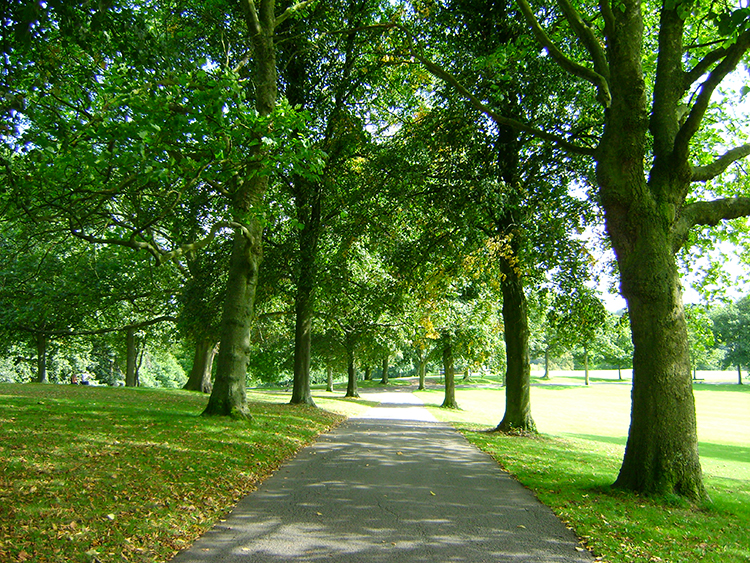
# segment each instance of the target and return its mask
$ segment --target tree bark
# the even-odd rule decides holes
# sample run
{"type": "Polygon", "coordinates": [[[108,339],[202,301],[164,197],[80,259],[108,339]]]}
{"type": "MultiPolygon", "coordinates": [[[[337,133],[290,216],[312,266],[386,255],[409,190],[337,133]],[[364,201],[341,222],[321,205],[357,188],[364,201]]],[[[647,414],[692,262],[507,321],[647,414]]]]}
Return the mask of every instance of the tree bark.
{"type": "Polygon", "coordinates": [[[126,376],[125,383],[126,387],[137,387],[138,384],[136,371],[137,355],[135,333],[135,328],[129,327],[126,332],[126,376]]]}
{"type": "Polygon", "coordinates": [[[371,381],[372,379],[372,369],[370,365],[366,364],[364,368],[364,380],[367,381],[371,381]]]}
{"type": "MultiPolygon", "coordinates": [[[[302,272],[298,281],[298,288],[296,302],[295,344],[293,389],[290,404],[305,404],[316,406],[311,394],[310,381],[311,341],[313,311],[312,292],[312,272],[314,268],[312,262],[302,262],[301,267],[302,272]]],[[[314,261],[314,257],[310,257],[310,261],[314,261]]]]}
{"type": "MultiPolygon", "coordinates": [[[[268,186],[268,172],[262,153],[265,149],[260,135],[246,167],[244,177],[238,179],[231,203],[234,221],[244,225],[244,229],[235,229],[226,293],[221,324],[221,346],[218,354],[216,379],[204,415],[218,415],[250,419],[246,398],[246,382],[250,335],[260,264],[262,260],[262,228],[261,205],[268,186]]],[[[269,116],[275,108],[277,93],[277,77],[274,32],[276,23],[274,0],[262,0],[257,11],[253,2],[244,5],[249,34],[252,39],[255,68],[253,79],[256,98],[256,109],[261,116],[269,116]]]]}
{"type": "Polygon", "coordinates": [[[740,385],[743,385],[742,378],[741,366],[739,364],[737,367],[738,380],[738,384],[740,385]]]}
{"type": "Polygon", "coordinates": [[[621,260],[620,270],[623,277],[622,290],[628,302],[634,344],[631,424],[623,463],[615,486],[652,494],[677,494],[696,499],[704,497],[701,468],[698,454],[695,409],[689,361],[689,348],[681,295],[681,287],[674,258],[669,249],[664,249],[660,257],[651,251],[652,268],[644,269],[636,265],[624,268],[621,260]]]}
{"type": "Polygon", "coordinates": [[[194,359],[188,379],[183,389],[205,393],[210,393],[212,389],[212,369],[214,358],[218,351],[218,344],[214,343],[211,339],[204,338],[197,341],[195,345],[194,359]]]}
{"type": "Polygon", "coordinates": [[[445,392],[444,401],[441,407],[444,408],[458,409],[459,407],[455,397],[455,382],[454,361],[451,335],[446,333],[443,337],[443,349],[442,356],[444,372],[445,392]]]}
{"type": "Polygon", "coordinates": [[[653,108],[649,108],[642,64],[642,40],[644,28],[639,1],[627,0],[620,9],[613,10],[613,27],[609,30],[608,51],[611,76],[612,100],[595,161],[600,200],[604,209],[606,228],[616,255],[621,277],[621,291],[628,304],[634,349],[631,424],[623,462],[615,486],[649,494],[677,494],[696,500],[705,497],[698,451],[695,409],[691,378],[688,341],[679,276],[674,254],[681,244],[675,237],[692,174],[684,144],[678,144],[680,127],[676,114],[676,107],[683,93],[684,77],[682,70],[682,21],[673,10],[662,9],[659,54],[653,108]],[[647,179],[643,165],[648,159],[649,127],[653,136],[653,165],[647,179]]]}
{"type": "Polygon", "coordinates": [[[48,383],[48,378],[46,366],[46,362],[48,338],[46,334],[38,333],[36,338],[37,354],[37,383],[48,383]]]}
{"type": "Polygon", "coordinates": [[[545,370],[543,378],[542,379],[546,380],[550,380],[549,369],[549,346],[547,346],[546,348],[545,346],[544,361],[545,370]]]}
{"type": "Polygon", "coordinates": [[[521,279],[514,266],[505,258],[500,258],[500,264],[503,277],[501,288],[503,298],[502,315],[505,328],[504,335],[506,346],[506,408],[504,416],[495,430],[504,432],[519,433],[536,433],[536,426],[531,414],[530,395],[530,364],[528,340],[529,336],[527,304],[521,279]]]}
{"type": "Polygon", "coordinates": [[[356,371],[355,364],[355,356],[353,347],[348,346],[346,351],[347,355],[347,370],[348,378],[347,389],[345,397],[355,398],[359,398],[360,396],[358,392],[356,371]]]}
{"type": "Polygon", "coordinates": [[[380,383],[384,385],[388,385],[389,357],[387,354],[382,361],[382,374],[380,383]]]}

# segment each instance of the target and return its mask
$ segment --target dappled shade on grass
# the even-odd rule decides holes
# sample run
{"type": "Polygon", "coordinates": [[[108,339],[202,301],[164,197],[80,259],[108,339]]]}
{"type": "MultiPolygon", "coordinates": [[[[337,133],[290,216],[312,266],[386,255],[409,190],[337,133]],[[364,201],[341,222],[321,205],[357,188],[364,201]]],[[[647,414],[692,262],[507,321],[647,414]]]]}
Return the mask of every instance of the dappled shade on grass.
{"type": "Polygon", "coordinates": [[[338,415],[302,406],[250,403],[253,422],[198,416],[205,405],[205,396],[179,391],[98,388],[48,385],[0,385],[0,561],[90,561],[94,555],[101,561],[163,561],[188,544],[220,518],[240,497],[253,490],[257,483],[317,435],[342,420],[338,415]]]}

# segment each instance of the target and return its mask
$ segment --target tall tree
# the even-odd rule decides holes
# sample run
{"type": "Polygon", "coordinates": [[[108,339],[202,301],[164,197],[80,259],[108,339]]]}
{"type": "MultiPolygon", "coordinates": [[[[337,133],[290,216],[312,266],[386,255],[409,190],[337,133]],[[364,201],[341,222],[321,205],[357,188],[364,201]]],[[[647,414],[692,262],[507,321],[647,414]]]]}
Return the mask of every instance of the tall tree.
{"type": "MultiPolygon", "coordinates": [[[[496,249],[494,266],[502,295],[506,346],[506,411],[497,429],[503,431],[535,431],[530,408],[530,377],[527,287],[544,283],[546,271],[577,270],[581,279],[588,274],[579,250],[582,244],[571,236],[591,216],[587,204],[570,195],[574,172],[585,173],[586,167],[579,158],[555,162],[549,151],[523,132],[507,125],[504,116],[522,116],[540,123],[548,122],[552,114],[544,108],[552,90],[561,108],[574,96],[569,82],[547,62],[528,50],[518,18],[509,5],[481,0],[456,0],[441,8],[427,6],[404,32],[407,37],[405,50],[445,85],[439,90],[450,102],[448,115],[437,128],[432,121],[432,140],[452,148],[457,154],[471,156],[452,160],[447,171],[441,170],[437,177],[444,178],[451,174],[460,190],[452,195],[446,208],[452,224],[462,225],[470,237],[479,240],[478,231],[496,249]],[[550,83],[530,78],[530,74],[515,72],[514,66],[544,75],[550,83]],[[459,96],[485,101],[470,108],[455,99],[459,96]],[[471,115],[477,108],[484,112],[491,120],[471,115]],[[495,63],[500,60],[508,62],[501,68],[495,63]]],[[[584,132],[594,125],[586,114],[580,114],[582,120],[576,125],[584,132]]],[[[442,147],[439,156],[449,153],[442,147]]]]}
{"type": "Polygon", "coordinates": [[[735,303],[722,307],[712,315],[715,330],[717,337],[726,351],[724,362],[724,366],[736,366],[738,374],[738,383],[742,385],[742,367],[750,371],[750,322],[750,296],[741,299],[735,303]]]}
{"type": "Polygon", "coordinates": [[[533,7],[527,0],[517,0],[532,32],[551,60],[594,89],[604,122],[604,132],[586,144],[566,130],[543,131],[519,120],[505,119],[504,123],[555,142],[565,151],[590,155],[596,161],[597,198],[604,210],[607,232],[616,255],[622,293],[628,304],[634,345],[631,429],[616,486],[646,493],[682,495],[695,500],[705,496],[698,450],[687,333],[679,274],[675,258],[693,228],[750,214],[750,198],[742,196],[742,183],[735,183],[732,197],[716,197],[722,188],[700,189],[750,153],[750,144],[741,144],[712,158],[711,153],[720,146],[701,142],[700,131],[712,123],[711,100],[720,84],[744,59],[750,46],[750,22],[746,8],[679,0],[648,2],[629,0],[575,3],[562,0],[554,7],[546,3],[533,7]]]}

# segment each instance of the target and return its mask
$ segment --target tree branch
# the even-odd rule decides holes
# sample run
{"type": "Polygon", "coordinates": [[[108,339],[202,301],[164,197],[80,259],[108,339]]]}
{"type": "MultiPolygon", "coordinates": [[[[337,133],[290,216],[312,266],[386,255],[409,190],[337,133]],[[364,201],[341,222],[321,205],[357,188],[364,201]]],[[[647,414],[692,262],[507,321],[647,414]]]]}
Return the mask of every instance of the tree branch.
{"type": "Polygon", "coordinates": [[[258,14],[257,8],[254,0],[245,0],[243,5],[247,27],[253,35],[258,35],[262,32],[262,28],[258,14]]]}
{"type": "Polygon", "coordinates": [[[686,154],[691,140],[700,127],[701,122],[709,106],[711,96],[725,77],[735,69],[750,46],[750,30],[740,35],[736,42],[727,50],[724,58],[711,72],[700,88],[700,92],[685,122],[680,129],[675,142],[675,151],[682,151],[686,154]]]}
{"type": "Polygon", "coordinates": [[[516,130],[528,133],[538,138],[554,143],[564,150],[577,154],[593,156],[595,152],[594,148],[577,145],[560,136],[536,128],[517,120],[505,117],[488,106],[461,84],[457,78],[446,70],[412,50],[412,55],[432,74],[452,86],[461,95],[470,102],[474,108],[492,119],[497,125],[506,126],[516,130]]]}
{"type": "Polygon", "coordinates": [[[147,242],[109,238],[100,238],[92,235],[88,235],[72,226],[70,230],[74,236],[95,244],[102,244],[122,246],[139,250],[145,250],[155,257],[159,266],[167,261],[172,261],[190,252],[194,252],[202,249],[209,245],[216,237],[221,229],[230,228],[240,231],[246,238],[250,237],[249,230],[239,223],[231,221],[220,221],[213,225],[208,235],[204,238],[194,242],[183,245],[171,251],[167,251],[153,244],[147,242]]]}
{"type": "Polygon", "coordinates": [[[558,0],[558,4],[571,27],[588,52],[594,65],[594,70],[605,79],[609,80],[609,68],[604,50],[602,46],[590,27],[581,17],[569,0],[558,0]]]}
{"type": "Polygon", "coordinates": [[[559,66],[568,72],[593,84],[597,89],[597,99],[606,109],[611,103],[611,95],[608,83],[605,76],[566,57],[562,51],[556,46],[545,32],[532,12],[527,0],[518,0],[518,4],[537,41],[544,47],[559,66]]]}
{"type": "Polygon", "coordinates": [[[727,51],[723,46],[708,53],[690,70],[684,73],[684,77],[683,92],[685,92],[702,76],[707,72],[710,67],[724,56],[727,51]]]}
{"type": "Polygon", "coordinates": [[[274,27],[277,27],[287,19],[296,13],[301,11],[305,9],[310,6],[318,0],[305,0],[289,6],[282,14],[275,18],[275,23],[274,27]]]}
{"type": "Polygon", "coordinates": [[[691,181],[696,182],[705,182],[714,178],[722,173],[733,163],[750,155],[750,143],[748,143],[729,150],[711,163],[707,165],[694,167],[691,181]]]}
{"type": "Polygon", "coordinates": [[[676,222],[673,232],[673,251],[678,251],[684,243],[691,228],[697,225],[714,226],[722,221],[741,217],[750,216],[750,197],[737,197],[735,198],[724,198],[711,201],[697,202],[684,206],[676,222]]]}

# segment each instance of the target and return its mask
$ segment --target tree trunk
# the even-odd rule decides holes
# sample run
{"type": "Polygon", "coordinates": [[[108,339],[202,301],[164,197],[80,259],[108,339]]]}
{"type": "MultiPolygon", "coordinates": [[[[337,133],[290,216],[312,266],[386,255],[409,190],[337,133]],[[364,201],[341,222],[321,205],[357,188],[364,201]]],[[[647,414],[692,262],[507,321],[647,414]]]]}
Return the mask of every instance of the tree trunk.
{"type": "Polygon", "coordinates": [[[743,384],[742,380],[742,376],[741,367],[740,365],[737,366],[738,384],[741,385],[743,384]]]}
{"type": "Polygon", "coordinates": [[[549,346],[547,346],[546,348],[545,346],[544,363],[545,369],[543,378],[542,379],[546,380],[550,380],[549,369],[549,346]]]}
{"type": "MultiPolygon", "coordinates": [[[[204,415],[219,415],[247,419],[252,418],[247,408],[246,383],[250,335],[260,264],[262,260],[262,204],[268,185],[268,171],[263,153],[262,132],[258,132],[257,144],[252,148],[243,177],[238,178],[232,199],[233,220],[243,225],[243,229],[235,228],[226,293],[221,322],[221,346],[218,354],[216,379],[204,415]]],[[[253,78],[256,100],[256,109],[260,116],[269,116],[275,108],[277,93],[277,78],[275,48],[273,38],[275,25],[274,0],[264,0],[257,13],[253,2],[244,5],[249,35],[253,43],[253,59],[255,66],[253,78]]]]}
{"type": "Polygon", "coordinates": [[[427,359],[426,355],[423,350],[420,349],[418,359],[418,373],[419,381],[418,390],[424,390],[425,388],[426,371],[427,359]]]}
{"type": "Polygon", "coordinates": [[[454,362],[452,346],[452,340],[450,334],[443,335],[443,349],[442,356],[444,372],[445,390],[444,402],[440,407],[445,408],[458,409],[459,407],[455,397],[455,381],[454,362]]]}
{"type": "Polygon", "coordinates": [[[372,379],[372,369],[370,365],[366,364],[364,368],[364,380],[367,381],[371,381],[372,379]]]}
{"type": "Polygon", "coordinates": [[[387,354],[382,361],[382,374],[380,383],[386,385],[388,384],[389,358],[387,354]]]}
{"type": "MultiPolygon", "coordinates": [[[[298,289],[296,303],[295,343],[294,362],[294,374],[291,404],[307,404],[315,407],[310,386],[311,338],[313,310],[311,277],[301,274],[302,278],[298,282],[298,289]]],[[[302,264],[302,272],[309,272],[313,269],[311,264],[302,264]]]]}
{"type": "Polygon", "coordinates": [[[515,433],[519,432],[536,433],[536,426],[531,414],[530,395],[530,365],[528,339],[529,335],[526,297],[523,290],[523,285],[516,268],[504,258],[500,258],[501,271],[504,275],[501,285],[503,299],[502,314],[505,328],[504,335],[506,346],[506,408],[504,416],[497,428],[498,431],[515,433]]]}
{"type": "Polygon", "coordinates": [[[334,391],[333,384],[333,370],[332,366],[328,365],[326,367],[326,391],[331,393],[334,391]]]}
{"type": "Polygon", "coordinates": [[[125,383],[126,387],[137,387],[137,377],[136,373],[137,355],[135,333],[135,328],[129,327],[126,333],[126,374],[125,383]]]}
{"type": "Polygon", "coordinates": [[[359,398],[360,396],[358,392],[355,362],[355,356],[353,347],[347,347],[346,354],[347,352],[347,370],[348,378],[347,389],[345,397],[355,398],[359,398]]]}
{"type": "Polygon", "coordinates": [[[590,385],[590,380],[588,354],[588,345],[584,343],[584,366],[585,378],[584,376],[585,385],[588,386],[590,385]]]}
{"type": "Polygon", "coordinates": [[[46,334],[39,333],[36,338],[37,354],[37,383],[48,383],[48,377],[46,367],[46,362],[48,338],[46,334]]]}
{"type": "MultiPolygon", "coordinates": [[[[617,244],[622,292],[628,303],[634,346],[631,424],[623,463],[615,486],[650,494],[677,494],[696,499],[705,497],[698,451],[695,406],[692,388],[687,330],[684,314],[679,276],[672,249],[663,233],[663,222],[647,217],[640,221],[640,235],[631,249],[617,244]]],[[[611,229],[617,233],[619,225],[612,225],[611,229]]]]}
{"type": "Polygon", "coordinates": [[[182,389],[206,393],[210,393],[212,389],[212,369],[214,358],[218,351],[218,344],[214,343],[211,339],[205,338],[197,341],[195,345],[194,359],[188,380],[182,389]]]}
{"type": "Polygon", "coordinates": [[[681,135],[676,109],[684,93],[683,44],[684,19],[674,9],[662,8],[659,36],[659,52],[652,107],[648,102],[643,61],[644,24],[640,2],[626,0],[620,9],[613,9],[607,49],[610,73],[611,103],[606,113],[604,133],[596,154],[596,176],[608,234],[619,266],[622,296],[627,300],[634,348],[631,423],[624,458],[615,486],[647,494],[677,494],[696,500],[705,497],[698,451],[695,408],[690,369],[689,349],[680,282],[674,254],[684,241],[681,223],[683,207],[692,177],[689,136],[681,135]],[[651,162],[651,170],[644,170],[644,162],[651,162]]]}

